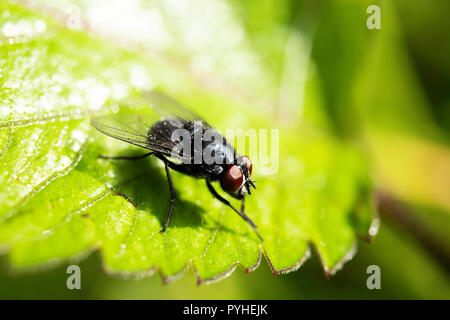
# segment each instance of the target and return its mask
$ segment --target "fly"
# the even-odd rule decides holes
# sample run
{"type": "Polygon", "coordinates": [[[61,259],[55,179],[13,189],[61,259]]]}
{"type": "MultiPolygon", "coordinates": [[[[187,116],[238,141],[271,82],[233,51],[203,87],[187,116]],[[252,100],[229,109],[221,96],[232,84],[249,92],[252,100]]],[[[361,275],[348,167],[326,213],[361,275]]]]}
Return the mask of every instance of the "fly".
{"type": "Polygon", "coordinates": [[[150,150],[150,152],[138,156],[100,157],[106,159],[129,160],[138,160],[152,155],[164,163],[171,198],[166,219],[160,232],[165,232],[170,222],[173,207],[176,197],[170,173],[173,170],[200,179],[204,179],[208,189],[214,197],[233,210],[251,226],[261,241],[263,240],[255,224],[245,213],[245,198],[247,194],[251,194],[251,188],[257,188],[251,178],[252,170],[252,163],[247,156],[238,155],[235,150],[218,131],[214,129],[203,119],[188,109],[172,99],[162,94],[153,91],[144,93],[143,97],[149,102],[152,109],[158,113],[159,119],[152,118],[147,115],[121,115],[97,117],[91,120],[92,125],[101,132],[116,139],[150,150]],[[231,203],[217,192],[212,184],[215,180],[219,182],[223,190],[232,197],[241,200],[241,210],[236,209],[231,203]],[[199,156],[204,155],[206,150],[213,157],[215,161],[197,161],[199,156]],[[215,139],[204,139],[208,132],[215,139]],[[181,136],[178,132],[185,133],[181,136]],[[198,139],[200,135],[200,144],[198,139]]]}

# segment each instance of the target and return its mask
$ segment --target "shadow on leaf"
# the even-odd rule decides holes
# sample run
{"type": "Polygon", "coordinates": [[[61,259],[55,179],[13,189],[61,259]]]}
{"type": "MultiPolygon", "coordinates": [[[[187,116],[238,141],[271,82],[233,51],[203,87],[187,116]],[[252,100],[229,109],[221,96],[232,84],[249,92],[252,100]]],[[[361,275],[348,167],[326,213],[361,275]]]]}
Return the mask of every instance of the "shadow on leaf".
{"type": "MultiPolygon", "coordinates": [[[[167,179],[165,175],[164,167],[158,164],[163,162],[150,155],[149,157],[137,160],[102,160],[112,162],[116,174],[120,181],[125,181],[114,191],[118,194],[124,197],[137,208],[155,216],[160,222],[162,226],[167,216],[170,200],[170,193],[167,179]]],[[[182,190],[174,183],[176,197],[169,228],[200,227],[205,224],[202,221],[205,209],[189,200],[183,199],[182,190]]],[[[143,152],[132,152],[130,153],[116,155],[119,156],[139,156],[143,152]]]]}

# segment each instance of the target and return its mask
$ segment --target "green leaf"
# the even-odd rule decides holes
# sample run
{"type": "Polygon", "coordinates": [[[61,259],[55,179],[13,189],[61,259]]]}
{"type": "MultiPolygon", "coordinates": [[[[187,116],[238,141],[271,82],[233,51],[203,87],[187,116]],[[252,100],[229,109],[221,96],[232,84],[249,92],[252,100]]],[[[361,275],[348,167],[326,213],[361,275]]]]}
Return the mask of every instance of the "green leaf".
{"type": "Polygon", "coordinates": [[[190,266],[194,266],[199,282],[216,279],[231,273],[238,264],[248,271],[255,270],[264,254],[274,274],[296,270],[309,255],[311,246],[316,248],[327,274],[333,273],[353,254],[358,234],[366,238],[372,220],[371,187],[365,158],[361,152],[323,132],[301,126],[289,127],[275,121],[271,115],[258,112],[255,105],[241,104],[225,94],[205,88],[170,60],[138,52],[131,52],[81,32],[67,29],[55,21],[8,2],[1,2],[1,12],[8,12],[8,19],[0,20],[0,30],[4,31],[0,44],[0,248],[9,254],[10,268],[15,271],[22,271],[78,259],[95,249],[100,249],[105,270],[113,275],[142,276],[158,271],[166,282],[179,275],[190,266]],[[256,190],[247,200],[246,211],[256,223],[265,241],[261,243],[246,222],[210,195],[203,181],[173,172],[177,198],[170,226],[164,234],[159,231],[167,213],[169,192],[163,168],[156,159],[144,159],[134,162],[104,160],[97,157],[101,154],[113,155],[138,154],[143,151],[100,134],[89,125],[91,114],[136,111],[147,107],[140,99],[140,90],[152,88],[166,92],[198,112],[219,129],[232,128],[279,128],[279,171],[272,175],[262,175],[261,168],[255,167],[256,190]],[[31,28],[28,33],[6,37],[4,29],[15,30],[25,21],[31,28]]]}

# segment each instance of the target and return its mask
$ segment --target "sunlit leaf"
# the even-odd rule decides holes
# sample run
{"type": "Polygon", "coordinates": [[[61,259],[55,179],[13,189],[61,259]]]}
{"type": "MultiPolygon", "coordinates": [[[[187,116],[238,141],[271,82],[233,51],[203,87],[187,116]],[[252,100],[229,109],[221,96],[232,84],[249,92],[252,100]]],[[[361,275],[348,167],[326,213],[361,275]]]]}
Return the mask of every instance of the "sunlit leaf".
{"type": "Polygon", "coordinates": [[[311,247],[316,248],[327,274],[332,273],[353,255],[357,236],[366,236],[371,222],[371,187],[364,156],[353,147],[337,140],[325,133],[301,126],[295,128],[283,126],[269,114],[258,113],[232,98],[204,88],[176,65],[159,58],[124,50],[80,31],[72,31],[52,20],[7,2],[1,2],[0,11],[9,13],[8,19],[0,21],[0,29],[10,28],[10,35],[0,38],[0,245],[7,252],[12,270],[23,271],[79,258],[95,249],[101,250],[105,270],[109,273],[141,277],[158,270],[168,282],[191,265],[195,268],[199,281],[217,279],[230,273],[238,265],[249,271],[257,267],[264,255],[275,274],[296,270],[309,255],[311,247]],[[279,129],[279,166],[275,174],[266,175],[255,165],[257,189],[248,199],[246,211],[256,223],[265,240],[262,244],[245,221],[212,197],[203,181],[173,173],[174,184],[178,198],[170,226],[164,234],[159,231],[167,213],[169,191],[162,166],[156,159],[144,159],[132,162],[98,159],[98,155],[137,154],[144,151],[102,135],[90,126],[89,118],[92,114],[136,110],[148,107],[140,99],[140,90],[154,89],[164,91],[194,109],[219,129],[234,128],[279,129]],[[24,22],[31,26],[24,35],[20,29],[24,22]]]}

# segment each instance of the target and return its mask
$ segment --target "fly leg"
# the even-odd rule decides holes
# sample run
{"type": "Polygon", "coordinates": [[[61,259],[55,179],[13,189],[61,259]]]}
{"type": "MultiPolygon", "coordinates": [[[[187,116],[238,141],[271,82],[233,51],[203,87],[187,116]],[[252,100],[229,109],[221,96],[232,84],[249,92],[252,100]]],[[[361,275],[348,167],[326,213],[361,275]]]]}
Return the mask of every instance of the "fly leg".
{"type": "Polygon", "coordinates": [[[164,162],[166,174],[169,186],[171,197],[168,213],[166,220],[162,229],[161,228],[161,232],[165,232],[170,222],[170,220],[174,203],[176,199],[175,190],[173,186],[173,183],[171,178],[169,168],[178,172],[185,173],[185,168],[182,164],[178,164],[174,163],[166,158],[165,156],[159,153],[155,153],[155,156],[159,159],[164,162]]]}
{"type": "MultiPolygon", "coordinates": [[[[240,211],[238,210],[233,206],[232,206],[230,202],[217,193],[217,192],[212,185],[208,180],[206,180],[207,186],[209,190],[216,199],[217,199],[232,209],[248,223],[250,224],[250,225],[254,230],[257,235],[262,242],[264,240],[263,239],[259,233],[255,224],[244,212],[244,210],[240,211]]],[[[242,208],[245,208],[244,199],[242,203],[242,208]]]]}
{"type": "Polygon", "coordinates": [[[151,155],[155,155],[164,162],[166,174],[169,186],[170,193],[171,197],[168,212],[168,214],[161,232],[165,232],[169,224],[173,208],[174,203],[176,198],[175,196],[175,192],[169,170],[169,165],[172,163],[164,157],[154,152],[150,152],[145,154],[137,156],[121,156],[113,157],[100,155],[99,157],[103,159],[122,160],[136,160],[144,158],[151,155]]]}
{"type": "Polygon", "coordinates": [[[174,203],[176,198],[175,196],[175,192],[170,174],[168,163],[168,161],[164,161],[166,174],[169,186],[171,196],[170,203],[166,220],[163,227],[160,232],[165,232],[170,222],[170,220],[174,203]]]}
{"type": "MultiPolygon", "coordinates": [[[[245,201],[246,197],[245,196],[242,198],[241,205],[241,212],[244,216],[245,214],[245,201]]],[[[257,226],[254,227],[256,234],[257,232],[258,237],[263,241],[262,237],[260,236],[258,232],[255,228],[257,228],[257,226]]]]}
{"type": "Polygon", "coordinates": [[[142,155],[136,156],[105,156],[101,155],[98,157],[104,159],[119,160],[136,160],[144,158],[151,155],[155,154],[154,152],[150,152],[142,155]]]}

